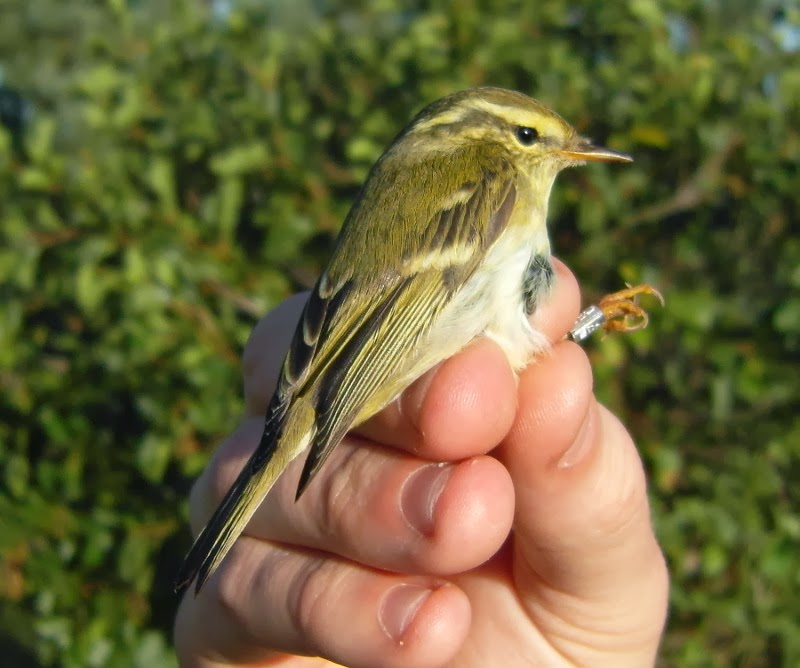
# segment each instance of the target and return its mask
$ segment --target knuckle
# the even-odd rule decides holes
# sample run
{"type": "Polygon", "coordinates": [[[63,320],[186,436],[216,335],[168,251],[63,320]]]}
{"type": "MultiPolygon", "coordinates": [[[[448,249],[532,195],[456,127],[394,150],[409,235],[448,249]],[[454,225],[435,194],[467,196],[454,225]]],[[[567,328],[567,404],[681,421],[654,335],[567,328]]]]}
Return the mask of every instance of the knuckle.
{"type": "Polygon", "coordinates": [[[299,634],[312,641],[316,633],[326,620],[325,616],[330,613],[332,598],[336,596],[341,574],[337,575],[330,561],[322,557],[307,557],[295,572],[288,588],[288,612],[290,620],[299,634]]]}
{"type": "Polygon", "coordinates": [[[324,478],[320,482],[320,490],[317,497],[319,506],[315,514],[318,524],[316,528],[320,535],[341,540],[349,536],[353,523],[362,519],[363,515],[360,511],[360,507],[367,503],[369,494],[363,494],[366,488],[365,479],[373,467],[370,464],[371,459],[365,450],[351,441],[337,447],[336,462],[330,461],[323,474],[324,478]]]}
{"type": "Polygon", "coordinates": [[[252,591],[259,591],[256,587],[263,586],[264,582],[254,582],[254,580],[264,578],[264,569],[253,569],[244,555],[240,545],[236,544],[227,556],[224,562],[215,574],[210,582],[219,607],[225,615],[234,621],[237,626],[247,628],[249,617],[242,612],[247,608],[243,603],[252,591]]]}
{"type": "Polygon", "coordinates": [[[282,605],[284,601],[286,582],[295,580],[295,571],[298,560],[297,554],[275,544],[262,543],[254,539],[243,537],[232,548],[225,560],[209,582],[214,591],[217,603],[221,610],[239,626],[254,636],[264,635],[259,620],[253,618],[251,600],[258,600],[258,607],[282,605]]]}
{"type": "Polygon", "coordinates": [[[643,522],[650,523],[650,517],[645,474],[640,462],[638,466],[626,466],[615,478],[615,485],[611,488],[594,495],[595,503],[590,514],[590,519],[596,530],[614,539],[624,534],[632,527],[637,526],[643,522]]]}
{"type": "Polygon", "coordinates": [[[328,567],[329,559],[323,555],[299,551],[277,544],[244,537],[231,551],[228,557],[209,582],[220,617],[227,620],[255,645],[275,651],[296,654],[320,654],[323,644],[321,640],[331,608],[331,597],[336,596],[334,582],[337,569],[328,567]]]}

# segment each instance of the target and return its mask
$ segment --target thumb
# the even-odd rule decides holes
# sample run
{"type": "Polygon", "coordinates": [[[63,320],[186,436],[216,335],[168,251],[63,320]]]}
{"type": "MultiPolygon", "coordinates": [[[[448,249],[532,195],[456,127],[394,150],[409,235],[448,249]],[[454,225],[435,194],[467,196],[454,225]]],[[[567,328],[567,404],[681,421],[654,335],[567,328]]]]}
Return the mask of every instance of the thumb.
{"type": "Polygon", "coordinates": [[[533,622],[563,655],[578,665],[604,665],[603,654],[616,666],[652,664],[666,616],[667,571],[651,525],[643,466],[631,438],[619,421],[593,397],[591,368],[583,350],[573,343],[563,342],[521,374],[519,390],[519,407],[516,421],[500,452],[514,482],[516,497],[514,536],[515,584],[533,622]]]}

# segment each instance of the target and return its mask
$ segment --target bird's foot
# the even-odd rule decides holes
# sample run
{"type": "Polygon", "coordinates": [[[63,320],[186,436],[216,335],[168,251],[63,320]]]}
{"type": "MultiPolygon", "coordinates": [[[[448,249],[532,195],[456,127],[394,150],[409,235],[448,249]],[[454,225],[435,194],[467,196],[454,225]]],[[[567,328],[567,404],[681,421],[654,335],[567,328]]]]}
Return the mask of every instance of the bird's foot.
{"type": "Polygon", "coordinates": [[[567,338],[580,343],[600,328],[608,332],[630,332],[645,328],[649,321],[648,313],[639,303],[638,298],[642,295],[654,295],[663,307],[664,299],[660,292],[652,286],[645,284],[630,286],[623,290],[604,296],[598,303],[584,310],[569,333],[567,338]]]}

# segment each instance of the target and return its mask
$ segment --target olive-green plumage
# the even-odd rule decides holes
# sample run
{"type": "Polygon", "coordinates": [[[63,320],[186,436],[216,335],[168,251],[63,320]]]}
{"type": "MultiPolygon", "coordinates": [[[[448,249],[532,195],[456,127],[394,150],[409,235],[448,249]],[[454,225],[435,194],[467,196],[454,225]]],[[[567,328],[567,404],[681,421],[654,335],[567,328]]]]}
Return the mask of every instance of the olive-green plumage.
{"type": "Polygon", "coordinates": [[[333,255],[309,298],[283,366],[279,385],[270,404],[261,443],[189,552],[176,582],[180,591],[197,578],[196,592],[216,569],[278,477],[294,458],[310,446],[296,495],[301,494],[347,431],[377,413],[426,370],[462,349],[477,336],[486,335],[499,342],[515,371],[525,365],[532,354],[546,347],[545,339],[530,326],[528,318],[551,285],[550,247],[545,222],[549,192],[560,169],[589,160],[628,161],[629,157],[592,145],[555,113],[521,93],[495,88],[478,88],[450,95],[425,108],[394,141],[374,166],[345,222],[333,255]]]}

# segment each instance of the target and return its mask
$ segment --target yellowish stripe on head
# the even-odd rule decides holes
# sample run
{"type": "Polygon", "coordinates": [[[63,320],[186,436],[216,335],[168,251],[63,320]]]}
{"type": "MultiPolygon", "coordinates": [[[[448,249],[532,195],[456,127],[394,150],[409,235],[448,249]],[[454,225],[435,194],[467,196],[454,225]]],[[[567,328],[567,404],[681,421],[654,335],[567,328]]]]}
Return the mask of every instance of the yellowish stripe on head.
{"type": "Polygon", "coordinates": [[[444,112],[436,115],[416,124],[414,128],[416,132],[424,132],[438,126],[449,125],[458,123],[464,118],[466,110],[463,107],[459,106],[444,112]]]}
{"type": "Polygon", "coordinates": [[[568,138],[574,134],[572,127],[556,114],[538,102],[529,98],[525,98],[525,106],[507,105],[493,102],[480,98],[472,98],[467,103],[469,108],[487,113],[501,119],[511,126],[527,126],[534,127],[542,137],[551,137],[568,138]]]}

